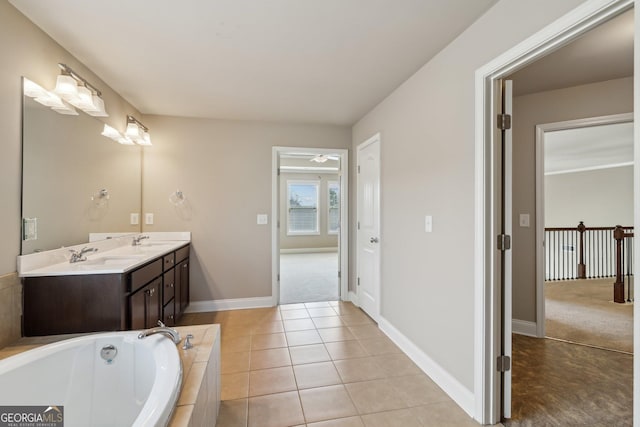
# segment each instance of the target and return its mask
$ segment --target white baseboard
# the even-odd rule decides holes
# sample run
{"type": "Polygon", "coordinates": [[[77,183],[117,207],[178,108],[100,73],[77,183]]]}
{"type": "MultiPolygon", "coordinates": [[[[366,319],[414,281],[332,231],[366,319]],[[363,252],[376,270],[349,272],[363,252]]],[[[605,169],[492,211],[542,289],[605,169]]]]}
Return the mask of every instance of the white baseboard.
{"type": "Polygon", "coordinates": [[[280,254],[287,254],[308,253],[321,253],[338,252],[338,247],[322,247],[320,248],[296,248],[284,249],[280,249],[280,254]]]}
{"type": "Polygon", "coordinates": [[[389,322],[381,316],[378,323],[381,330],[423,371],[446,393],[472,418],[475,411],[475,401],[473,392],[468,389],[455,378],[434,361],[398,330],[389,322]]]}
{"type": "Polygon", "coordinates": [[[235,299],[212,300],[204,301],[192,301],[184,312],[191,313],[217,311],[257,308],[268,307],[273,307],[273,300],[271,296],[268,297],[239,298],[235,299]]]}
{"type": "Polygon", "coordinates": [[[358,302],[358,298],[357,294],[352,291],[349,291],[348,294],[347,299],[348,297],[348,301],[352,302],[354,305],[359,306],[358,302]]]}
{"type": "Polygon", "coordinates": [[[526,321],[516,319],[512,319],[512,332],[517,334],[529,336],[533,337],[537,337],[537,326],[536,322],[526,321]]]}

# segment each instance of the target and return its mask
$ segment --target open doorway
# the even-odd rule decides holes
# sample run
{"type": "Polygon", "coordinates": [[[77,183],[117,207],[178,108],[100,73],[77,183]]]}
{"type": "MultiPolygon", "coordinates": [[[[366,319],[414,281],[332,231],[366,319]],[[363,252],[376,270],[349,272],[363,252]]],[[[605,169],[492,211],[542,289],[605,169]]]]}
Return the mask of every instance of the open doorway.
{"type": "MultiPolygon", "coordinates": [[[[500,133],[494,129],[496,114],[500,111],[494,97],[499,79],[512,77],[540,58],[560,52],[560,48],[582,37],[593,29],[630,9],[634,3],[621,1],[584,5],[576,9],[564,20],[556,22],[479,70],[476,81],[479,95],[476,109],[480,113],[477,139],[481,152],[477,159],[479,205],[477,223],[481,234],[477,242],[483,254],[477,260],[482,267],[476,270],[479,285],[476,296],[479,309],[477,319],[482,325],[477,344],[482,350],[482,357],[476,359],[478,370],[476,385],[486,399],[479,403],[478,413],[483,414],[477,418],[489,423],[498,421],[511,410],[511,401],[504,397],[519,398],[504,386],[503,378],[513,378],[515,384],[518,373],[533,374],[522,378],[529,389],[538,387],[544,391],[544,380],[549,379],[538,365],[519,370],[521,366],[515,365],[523,356],[515,354],[520,342],[513,342],[514,358],[504,352],[503,340],[507,340],[511,351],[511,337],[504,334],[507,324],[511,325],[511,311],[524,317],[513,323],[514,329],[536,337],[538,324],[543,321],[537,314],[535,286],[536,273],[534,252],[538,249],[535,242],[535,190],[528,192],[517,191],[516,174],[511,181],[503,181],[500,175],[503,153],[495,149],[500,133]],[[501,227],[499,212],[504,211],[499,196],[502,185],[508,188],[513,199],[513,235],[498,240],[499,246],[494,244],[501,227]],[[511,288],[511,279],[506,290],[499,274],[501,254],[505,251],[513,252],[513,264],[505,269],[513,273],[513,287],[528,282],[528,292],[517,295],[517,290],[511,288]],[[528,256],[516,255],[517,245],[524,243],[528,256]],[[515,206],[524,199],[529,205],[524,208],[515,206]],[[517,263],[524,260],[527,267],[521,270],[517,263]],[[509,309],[500,310],[504,302],[509,309]],[[486,187],[490,192],[482,194],[486,187]],[[542,378],[542,382],[531,381],[542,378]],[[522,236],[529,232],[529,238],[522,236]]],[[[577,385],[587,392],[577,395],[578,400],[588,404],[598,400],[588,394],[593,384],[591,373],[598,371],[597,367],[584,364],[576,381],[577,385]]],[[[608,423],[600,417],[603,413],[616,415],[617,407],[610,406],[608,410],[593,414],[586,422],[565,420],[564,424],[582,424],[625,425],[631,422],[631,411],[624,417],[608,423]]],[[[574,349],[564,352],[536,354],[525,348],[537,361],[550,360],[556,373],[563,370],[558,362],[562,356],[567,360],[574,358],[582,350],[574,349]]],[[[632,406],[632,359],[611,378],[613,384],[622,377],[627,383],[628,393],[624,404],[629,410],[632,406]]],[[[605,91],[600,93],[595,111],[584,111],[579,115],[554,120],[559,120],[632,111],[632,109],[598,114],[597,107],[605,105],[617,95],[605,91]]],[[[529,179],[533,181],[535,165],[533,151],[534,144],[529,144],[531,151],[523,156],[528,162],[529,179]]],[[[546,104],[547,110],[558,109],[567,99],[580,103],[580,97],[574,98],[567,93],[554,104],[546,104]]],[[[517,144],[521,142],[513,132],[514,163],[507,168],[517,174],[524,170],[515,164],[517,144]]],[[[525,127],[530,139],[534,139],[535,125],[555,121],[544,118],[525,127]]],[[[529,425],[563,425],[559,420],[529,420],[529,425]]],[[[523,110],[514,105],[512,124],[522,119],[523,110]]],[[[567,405],[572,415],[590,416],[577,406],[567,405]]],[[[563,400],[573,393],[566,390],[569,383],[565,381],[556,391],[564,390],[563,400]]],[[[589,67],[570,67],[570,73],[581,74],[589,67]]],[[[557,415],[556,408],[545,407],[543,402],[541,413],[546,409],[557,415]]],[[[630,86],[625,94],[633,98],[633,90],[630,86]]],[[[593,407],[606,407],[603,399],[593,407]]],[[[532,74],[543,77],[539,69],[532,74]]],[[[577,87],[591,82],[574,83],[577,87]]],[[[634,191],[634,200],[638,197],[637,187],[634,191]]],[[[562,90],[562,85],[549,90],[562,90]]],[[[635,138],[636,155],[639,142],[635,138]]],[[[634,82],[631,76],[627,82],[634,82]]]]}
{"type": "Polygon", "coordinates": [[[535,304],[539,307],[538,337],[545,337],[629,354],[633,353],[633,290],[632,235],[616,240],[616,228],[619,224],[625,233],[633,234],[633,114],[626,113],[545,124],[536,127],[537,181],[536,201],[538,222],[544,224],[536,229],[538,246],[536,292],[539,297],[535,304]],[[616,286],[618,279],[622,286],[622,295],[617,295],[616,286]]]}
{"type": "Polygon", "coordinates": [[[346,293],[346,280],[342,280],[347,270],[347,214],[348,186],[346,172],[348,162],[346,150],[310,148],[273,147],[273,207],[274,227],[273,232],[274,304],[291,304],[341,300],[346,293]]]}

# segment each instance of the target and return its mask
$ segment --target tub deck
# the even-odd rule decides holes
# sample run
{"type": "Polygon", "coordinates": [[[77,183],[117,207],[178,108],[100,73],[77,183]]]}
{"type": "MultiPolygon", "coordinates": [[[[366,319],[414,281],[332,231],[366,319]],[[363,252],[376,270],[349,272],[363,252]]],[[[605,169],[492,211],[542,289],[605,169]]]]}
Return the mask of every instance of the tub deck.
{"type": "MultiPolygon", "coordinates": [[[[169,424],[170,427],[204,426],[215,425],[220,403],[220,327],[216,324],[199,325],[176,327],[183,339],[189,334],[195,335],[192,340],[193,348],[183,351],[181,342],[178,348],[183,366],[183,380],[177,404],[169,424]]],[[[70,334],[41,337],[25,337],[20,339],[15,343],[0,350],[0,360],[47,344],[80,336],[85,334],[70,334]]]]}

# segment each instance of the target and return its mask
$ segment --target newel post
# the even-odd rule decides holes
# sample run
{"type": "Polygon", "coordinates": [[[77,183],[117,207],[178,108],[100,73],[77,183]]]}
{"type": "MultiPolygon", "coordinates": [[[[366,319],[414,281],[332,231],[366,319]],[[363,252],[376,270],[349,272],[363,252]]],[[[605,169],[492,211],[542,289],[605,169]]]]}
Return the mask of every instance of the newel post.
{"type": "Polygon", "coordinates": [[[578,279],[586,279],[586,265],[584,261],[584,234],[586,227],[581,220],[577,227],[579,234],[579,261],[577,271],[578,275],[578,279]]]}
{"type": "Polygon", "coordinates": [[[623,228],[619,225],[617,225],[614,230],[613,236],[616,242],[616,280],[614,284],[614,303],[625,303],[624,292],[624,285],[622,267],[622,247],[623,241],[625,237],[625,232],[623,228]]]}

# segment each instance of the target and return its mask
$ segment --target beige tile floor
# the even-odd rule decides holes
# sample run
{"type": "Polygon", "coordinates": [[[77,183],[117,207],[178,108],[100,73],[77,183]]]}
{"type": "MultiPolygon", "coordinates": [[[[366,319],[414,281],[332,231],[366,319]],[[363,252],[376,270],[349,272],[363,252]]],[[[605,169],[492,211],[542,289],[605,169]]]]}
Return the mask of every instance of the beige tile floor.
{"type": "Polygon", "coordinates": [[[377,427],[474,426],[478,425],[381,332],[371,319],[351,303],[335,302],[317,302],[313,303],[283,305],[279,307],[209,313],[186,314],[180,324],[220,323],[222,332],[222,401],[217,427],[274,427],[297,426],[320,427],[377,427]]]}

